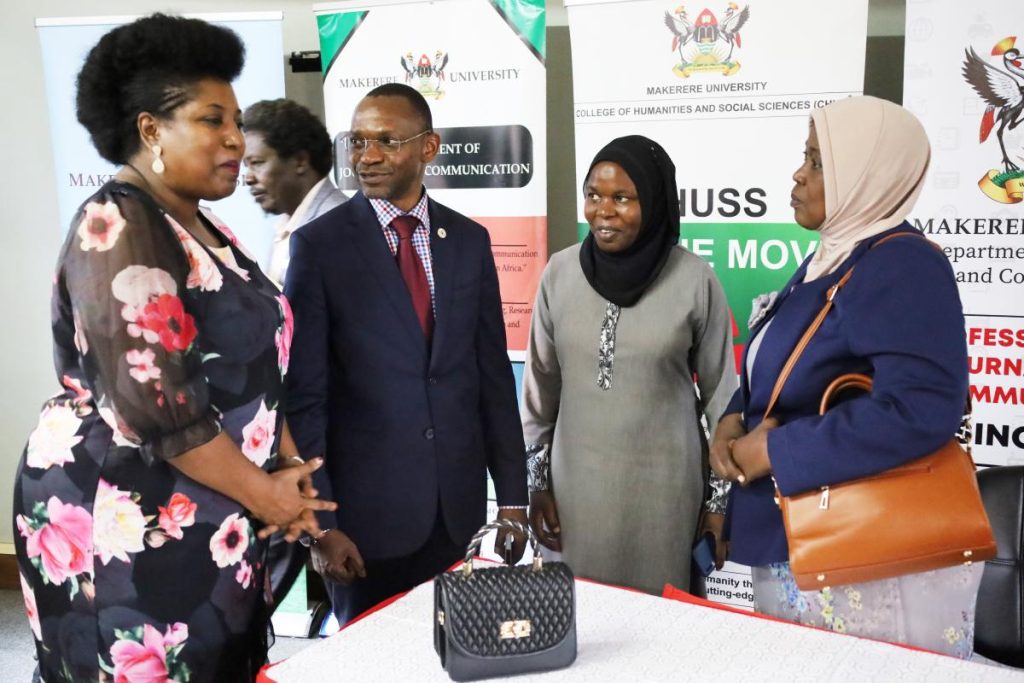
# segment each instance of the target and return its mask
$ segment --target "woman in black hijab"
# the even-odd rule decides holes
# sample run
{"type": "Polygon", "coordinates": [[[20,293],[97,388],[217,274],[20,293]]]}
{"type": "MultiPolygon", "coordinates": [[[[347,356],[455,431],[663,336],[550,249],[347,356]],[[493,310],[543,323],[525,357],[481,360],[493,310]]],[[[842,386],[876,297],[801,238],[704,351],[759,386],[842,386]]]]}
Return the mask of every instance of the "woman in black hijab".
{"type": "MultiPolygon", "coordinates": [[[[599,204],[587,200],[585,212],[592,229],[583,242],[580,252],[580,263],[587,281],[602,296],[618,306],[633,306],[662,270],[671,250],[679,242],[679,211],[675,185],[675,165],[660,145],[643,136],[626,136],[612,141],[597,154],[591,164],[583,191],[585,199],[591,200],[591,191],[587,189],[596,166],[601,166],[599,176],[608,182],[634,185],[628,196],[637,204],[619,204],[636,209],[641,220],[635,231],[604,233],[594,227],[599,204]]],[[[605,231],[611,226],[605,221],[605,231]]]]}
{"type": "Polygon", "coordinates": [[[584,214],[591,230],[583,243],[554,254],[545,271],[534,307],[524,379],[522,412],[529,457],[532,523],[545,547],[558,551],[580,576],[659,594],[665,582],[688,589],[690,548],[707,495],[707,444],[700,417],[715,425],[736,385],[728,306],[710,266],[679,245],[679,214],[674,164],[660,145],[640,135],[615,139],[595,155],[584,184],[584,214]]]}

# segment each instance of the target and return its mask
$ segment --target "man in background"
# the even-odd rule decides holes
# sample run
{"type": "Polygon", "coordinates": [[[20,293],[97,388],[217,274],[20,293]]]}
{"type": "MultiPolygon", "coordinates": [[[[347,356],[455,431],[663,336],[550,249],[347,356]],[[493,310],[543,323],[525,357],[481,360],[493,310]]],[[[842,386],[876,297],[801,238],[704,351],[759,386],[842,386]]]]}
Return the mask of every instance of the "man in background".
{"type": "Polygon", "coordinates": [[[246,145],[244,179],[254,199],[266,213],[282,216],[276,228],[267,274],[280,288],[283,284],[289,261],[289,245],[291,234],[298,228],[345,201],[344,195],[326,178],[332,166],[332,144],[326,128],[307,108],[289,99],[262,100],[247,108],[242,115],[246,145]]]}

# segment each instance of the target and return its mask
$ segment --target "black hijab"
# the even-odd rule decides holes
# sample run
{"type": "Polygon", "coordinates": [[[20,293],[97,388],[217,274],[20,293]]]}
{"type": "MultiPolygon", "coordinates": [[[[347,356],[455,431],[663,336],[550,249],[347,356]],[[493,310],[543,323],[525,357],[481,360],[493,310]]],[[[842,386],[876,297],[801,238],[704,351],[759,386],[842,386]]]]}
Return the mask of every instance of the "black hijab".
{"type": "Polygon", "coordinates": [[[603,161],[615,163],[626,172],[636,187],[640,203],[642,224],[636,240],[629,248],[617,253],[606,253],[599,248],[592,233],[588,233],[581,246],[580,261],[584,275],[593,289],[608,301],[623,307],[633,306],[658,276],[674,246],[678,243],[680,216],[674,164],[662,147],[651,139],[637,135],[616,138],[599,151],[592,161],[584,182],[584,189],[594,166],[603,161]]]}

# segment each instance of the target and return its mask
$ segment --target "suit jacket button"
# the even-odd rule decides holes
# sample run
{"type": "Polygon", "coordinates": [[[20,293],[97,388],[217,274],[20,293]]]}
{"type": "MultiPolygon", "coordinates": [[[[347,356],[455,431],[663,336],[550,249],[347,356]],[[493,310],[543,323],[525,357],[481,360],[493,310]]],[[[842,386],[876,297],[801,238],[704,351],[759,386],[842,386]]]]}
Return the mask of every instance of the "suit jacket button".
{"type": "Polygon", "coordinates": [[[424,432],[423,434],[424,438],[428,440],[432,440],[434,437],[434,430],[431,428],[427,428],[424,432]]]}
{"type": "Polygon", "coordinates": [[[428,380],[429,385],[433,386],[437,384],[437,379],[434,377],[429,377],[428,380]]]}

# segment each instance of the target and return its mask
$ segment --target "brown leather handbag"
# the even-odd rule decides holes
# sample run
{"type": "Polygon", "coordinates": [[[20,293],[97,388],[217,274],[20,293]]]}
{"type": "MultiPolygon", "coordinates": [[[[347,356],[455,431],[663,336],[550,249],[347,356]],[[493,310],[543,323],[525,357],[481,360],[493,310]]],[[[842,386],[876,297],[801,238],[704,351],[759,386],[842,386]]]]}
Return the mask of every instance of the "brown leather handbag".
{"type": "MultiPolygon", "coordinates": [[[[979,492],[973,460],[954,437],[937,451],[881,473],[791,496],[776,495],[782,512],[789,549],[790,568],[799,588],[805,590],[870,581],[991,559],[996,553],[996,543],[979,492]]],[[[846,284],[853,271],[852,267],[828,292],[826,303],[794,349],[778,378],[764,416],[768,417],[795,363],[833,305],[835,294],[846,284]]],[[[864,374],[845,374],[834,380],[824,392],[818,413],[824,414],[835,395],[849,388],[871,391],[872,379],[864,374]]],[[[910,233],[900,233],[878,241],[874,246],[910,233]]]]}

